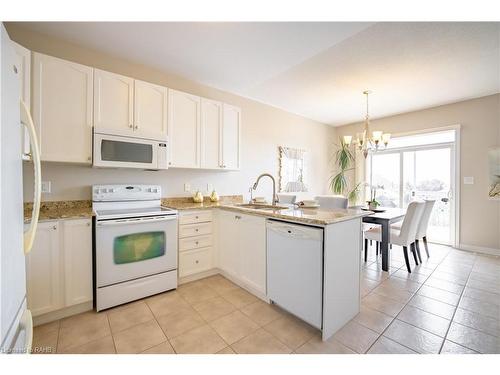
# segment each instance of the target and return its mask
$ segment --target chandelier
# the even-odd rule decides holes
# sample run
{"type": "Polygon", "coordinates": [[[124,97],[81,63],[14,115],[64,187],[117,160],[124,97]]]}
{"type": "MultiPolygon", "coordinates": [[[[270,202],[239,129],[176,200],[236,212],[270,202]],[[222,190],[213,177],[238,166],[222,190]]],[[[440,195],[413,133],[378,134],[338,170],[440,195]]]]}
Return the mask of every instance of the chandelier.
{"type": "MultiPolygon", "coordinates": [[[[359,150],[363,152],[364,157],[366,158],[369,152],[377,152],[375,151],[386,149],[388,144],[391,137],[391,133],[385,133],[381,131],[373,131],[370,136],[369,102],[369,95],[372,92],[367,90],[362,93],[366,96],[366,115],[364,125],[364,131],[356,134],[356,140],[352,143],[357,146],[359,150]],[[382,149],[382,144],[384,145],[382,149]]],[[[343,143],[349,147],[353,141],[353,137],[351,135],[347,135],[343,137],[343,143]]]]}

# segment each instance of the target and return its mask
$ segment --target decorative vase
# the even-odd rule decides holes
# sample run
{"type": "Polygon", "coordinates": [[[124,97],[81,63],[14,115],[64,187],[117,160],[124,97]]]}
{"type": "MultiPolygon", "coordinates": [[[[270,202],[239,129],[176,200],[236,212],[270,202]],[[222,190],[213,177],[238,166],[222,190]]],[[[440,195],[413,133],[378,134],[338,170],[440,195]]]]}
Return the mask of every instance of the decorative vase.
{"type": "Polygon", "coordinates": [[[210,201],[213,202],[217,202],[219,201],[219,197],[216,191],[214,190],[213,190],[210,196],[210,201]]]}
{"type": "Polygon", "coordinates": [[[202,203],[203,201],[203,196],[201,192],[199,191],[197,191],[193,197],[193,201],[196,203],[202,203]]]}

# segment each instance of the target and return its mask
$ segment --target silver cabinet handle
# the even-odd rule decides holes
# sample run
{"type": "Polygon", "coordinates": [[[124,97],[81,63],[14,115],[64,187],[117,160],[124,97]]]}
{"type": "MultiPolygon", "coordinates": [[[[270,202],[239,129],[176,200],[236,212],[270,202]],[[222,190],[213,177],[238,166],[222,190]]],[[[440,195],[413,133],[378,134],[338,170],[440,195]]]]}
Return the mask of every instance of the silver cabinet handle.
{"type": "Polygon", "coordinates": [[[198,264],[199,262],[199,260],[196,260],[195,263],[198,264]]]}
{"type": "Polygon", "coordinates": [[[133,129],[134,128],[133,124],[129,124],[129,128],[133,129]]]}
{"type": "Polygon", "coordinates": [[[140,127],[138,125],[135,125],[134,129],[136,130],[140,127]]]}
{"type": "Polygon", "coordinates": [[[200,243],[197,241],[195,241],[195,244],[198,245],[200,243]]]}
{"type": "Polygon", "coordinates": [[[57,228],[57,226],[55,225],[51,228],[54,230],[58,229],[57,228]]]}
{"type": "Polygon", "coordinates": [[[241,216],[237,215],[235,215],[235,219],[239,219],[237,220],[241,219],[241,216]]]}
{"type": "Polygon", "coordinates": [[[200,230],[196,228],[195,231],[196,232],[198,232],[200,230]]]}

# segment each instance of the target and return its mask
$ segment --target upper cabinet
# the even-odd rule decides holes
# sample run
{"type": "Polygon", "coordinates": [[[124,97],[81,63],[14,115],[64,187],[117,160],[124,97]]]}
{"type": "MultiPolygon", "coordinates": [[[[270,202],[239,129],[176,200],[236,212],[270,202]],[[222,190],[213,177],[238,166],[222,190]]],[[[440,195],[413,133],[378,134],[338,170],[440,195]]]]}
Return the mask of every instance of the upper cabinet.
{"type": "MultiPolygon", "coordinates": [[[[241,110],[236,107],[176,90],[37,53],[33,53],[32,88],[30,99],[30,51],[16,44],[18,56],[18,68],[21,72],[22,96],[27,104],[32,103],[33,116],[41,147],[41,161],[92,163],[92,126],[95,133],[163,141],[167,143],[169,158],[168,167],[227,170],[238,170],[240,166],[240,146],[241,110]]],[[[29,138],[24,149],[29,159],[29,138]]]]}
{"type": "Polygon", "coordinates": [[[201,168],[213,169],[218,168],[222,168],[222,144],[221,140],[222,122],[222,111],[223,103],[203,98],[201,100],[201,168]]]}
{"type": "Polygon", "coordinates": [[[134,136],[134,79],[105,71],[94,69],[94,121],[95,131],[101,133],[126,136],[134,136]]]}
{"type": "Polygon", "coordinates": [[[241,109],[230,105],[224,104],[223,109],[222,143],[222,168],[230,170],[236,170],[240,168],[240,139],[241,117],[241,109]]]}
{"type": "MultiPolygon", "coordinates": [[[[21,98],[29,109],[30,108],[31,98],[31,51],[20,45],[12,41],[16,54],[17,60],[16,67],[17,67],[20,80],[20,88],[21,98]]],[[[29,133],[23,126],[23,160],[31,160],[31,151],[29,133]]]]}
{"type": "Polygon", "coordinates": [[[134,95],[134,136],[158,140],[167,140],[167,128],[168,88],[156,85],[143,81],[135,80],[134,95]]]}
{"type": "Polygon", "coordinates": [[[168,114],[168,131],[170,154],[169,167],[190,168],[200,168],[200,107],[201,101],[200,97],[179,91],[169,89],[168,104],[169,109],[168,114]]]}
{"type": "Polygon", "coordinates": [[[33,111],[33,117],[41,148],[41,161],[49,161],[83,163],[91,164],[92,147],[91,140],[92,136],[93,88],[93,68],[38,53],[34,53],[33,60],[33,89],[32,93],[33,111]]]}

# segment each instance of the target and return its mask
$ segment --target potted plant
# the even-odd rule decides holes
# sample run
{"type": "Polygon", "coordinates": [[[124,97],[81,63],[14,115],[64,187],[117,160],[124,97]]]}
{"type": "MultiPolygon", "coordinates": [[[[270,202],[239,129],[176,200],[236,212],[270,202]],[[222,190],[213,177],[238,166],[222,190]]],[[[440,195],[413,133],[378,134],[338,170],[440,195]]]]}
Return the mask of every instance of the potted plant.
{"type": "Polygon", "coordinates": [[[340,144],[335,156],[336,164],[339,170],[338,173],[331,178],[330,187],[332,191],[336,194],[342,195],[348,198],[348,199],[351,204],[356,202],[359,194],[359,190],[361,183],[356,184],[353,189],[349,189],[346,173],[353,170],[354,156],[348,145],[340,137],[340,144]]]}
{"type": "MultiPolygon", "coordinates": [[[[376,199],[376,192],[377,188],[376,187],[372,187],[370,190],[370,199],[371,200],[367,201],[368,207],[370,210],[376,210],[380,205],[380,204],[376,199]]],[[[383,190],[383,187],[382,188],[383,190]]]]}

